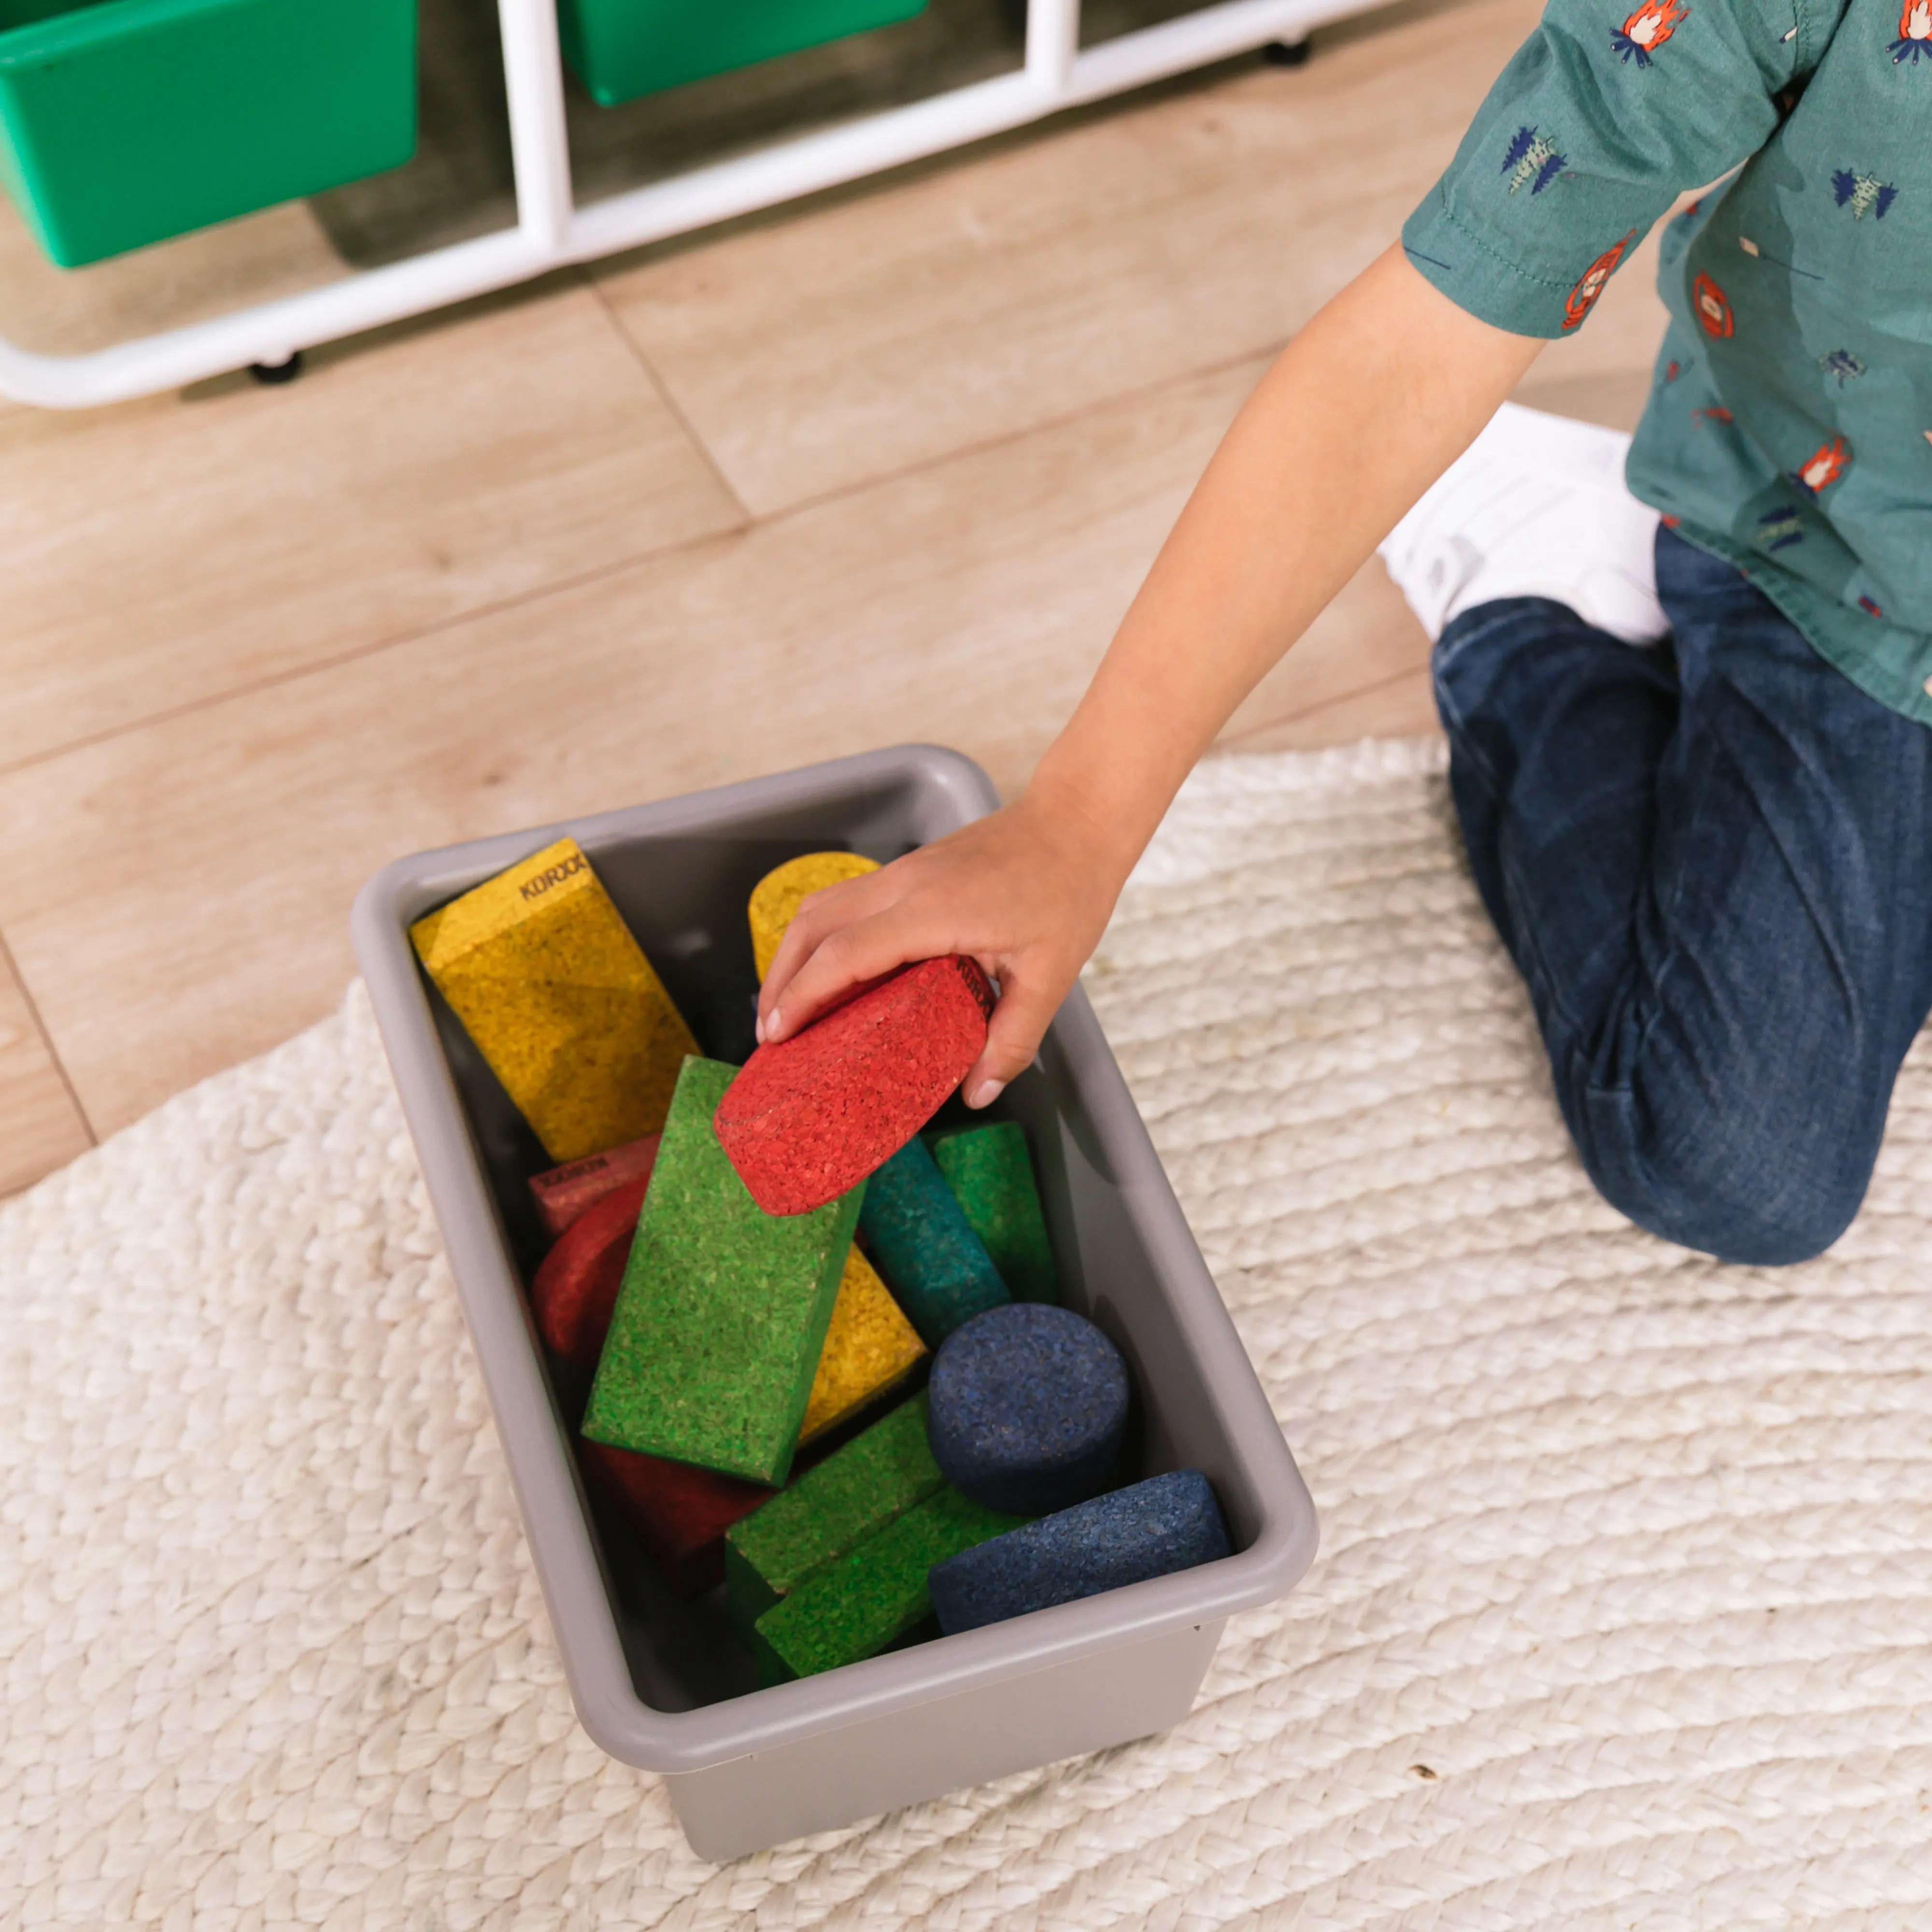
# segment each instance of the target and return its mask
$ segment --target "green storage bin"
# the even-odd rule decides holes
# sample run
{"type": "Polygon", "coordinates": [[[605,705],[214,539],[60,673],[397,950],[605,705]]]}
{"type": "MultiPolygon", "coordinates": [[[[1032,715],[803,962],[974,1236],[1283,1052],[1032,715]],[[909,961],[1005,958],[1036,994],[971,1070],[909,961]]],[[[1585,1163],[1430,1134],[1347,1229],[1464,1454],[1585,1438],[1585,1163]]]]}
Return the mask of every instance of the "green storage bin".
{"type": "Polygon", "coordinates": [[[560,37],[565,58],[596,101],[607,106],[704,77],[914,17],[924,10],[927,0],[558,0],[560,37]]]}
{"type": "Polygon", "coordinates": [[[416,0],[110,0],[76,6],[69,0],[0,0],[0,181],[53,261],[72,267],[402,164],[414,152],[416,126],[416,0]]]}

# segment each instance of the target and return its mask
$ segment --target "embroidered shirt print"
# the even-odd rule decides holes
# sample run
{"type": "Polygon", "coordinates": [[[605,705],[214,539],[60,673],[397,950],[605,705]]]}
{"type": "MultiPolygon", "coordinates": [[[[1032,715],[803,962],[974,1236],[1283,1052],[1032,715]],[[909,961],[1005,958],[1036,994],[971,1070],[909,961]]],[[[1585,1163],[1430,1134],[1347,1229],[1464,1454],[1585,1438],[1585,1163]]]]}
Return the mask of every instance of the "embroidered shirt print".
{"type": "Polygon", "coordinates": [[[1636,234],[1634,229],[1592,262],[1574,285],[1565,302],[1563,328],[1567,332],[1580,326],[1600,296],[1606,285],[1636,234]]]}
{"type": "Polygon", "coordinates": [[[1846,440],[1840,435],[1824,444],[1795,473],[1795,481],[1815,496],[1841,477],[1850,460],[1846,440]]]}
{"type": "Polygon", "coordinates": [[[1673,320],[1631,465],[1637,488],[1768,586],[1805,586],[1802,608],[1832,657],[1882,701],[1932,724],[1932,284],[1922,244],[1932,227],[1932,128],[1898,93],[1932,86],[1932,1],[1617,0],[1536,0],[1544,22],[1498,82],[1436,194],[1413,215],[1403,237],[1420,268],[1469,312],[1526,335],[1575,334],[1630,261],[1639,235],[1668,209],[1660,284],[1673,320]]]}
{"type": "Polygon", "coordinates": [[[1677,26],[1688,16],[1689,8],[1677,4],[1677,0],[1647,0],[1625,20],[1621,28],[1610,30],[1611,46],[1627,64],[1633,61],[1639,68],[1649,67],[1656,50],[1671,38],[1677,26]]]}
{"type": "Polygon", "coordinates": [[[1932,0],[1904,0],[1899,25],[1899,37],[1892,43],[1890,50],[1895,64],[1910,60],[1916,64],[1922,55],[1932,54],[1932,0]]]}
{"type": "Polygon", "coordinates": [[[1735,320],[1729,302],[1720,286],[1708,274],[1700,272],[1694,278],[1692,291],[1694,305],[1697,318],[1707,334],[1715,339],[1729,338],[1734,334],[1735,320]]]}
{"type": "Polygon", "coordinates": [[[1513,194],[1527,184],[1532,196],[1540,194],[1567,166],[1567,157],[1558,151],[1554,140],[1532,126],[1520,127],[1507,148],[1502,171],[1509,176],[1508,192],[1513,194]]]}
{"type": "Polygon", "coordinates": [[[1846,169],[1834,172],[1831,180],[1836,204],[1841,208],[1850,206],[1855,220],[1862,220],[1868,212],[1876,220],[1882,219],[1896,200],[1899,191],[1895,184],[1882,183],[1875,174],[1846,169]]]}

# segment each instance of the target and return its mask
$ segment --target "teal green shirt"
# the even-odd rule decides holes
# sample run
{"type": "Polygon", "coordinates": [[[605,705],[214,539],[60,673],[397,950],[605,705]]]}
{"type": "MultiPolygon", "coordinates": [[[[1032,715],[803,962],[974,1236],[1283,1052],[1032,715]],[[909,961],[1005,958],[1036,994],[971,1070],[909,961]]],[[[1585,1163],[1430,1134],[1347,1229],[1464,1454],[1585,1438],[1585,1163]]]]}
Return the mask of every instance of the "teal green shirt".
{"type": "Polygon", "coordinates": [[[1660,284],[1671,320],[1628,467],[1630,488],[1690,540],[1738,563],[1829,661],[1894,710],[1932,723],[1932,0],[1552,0],[1540,26],[1499,77],[1445,175],[1403,230],[1408,258],[1460,308],[1508,331],[1555,338],[1581,326],[1610,275],[1684,191],[1730,176],[1671,224],[1662,242],[1660,284]]]}

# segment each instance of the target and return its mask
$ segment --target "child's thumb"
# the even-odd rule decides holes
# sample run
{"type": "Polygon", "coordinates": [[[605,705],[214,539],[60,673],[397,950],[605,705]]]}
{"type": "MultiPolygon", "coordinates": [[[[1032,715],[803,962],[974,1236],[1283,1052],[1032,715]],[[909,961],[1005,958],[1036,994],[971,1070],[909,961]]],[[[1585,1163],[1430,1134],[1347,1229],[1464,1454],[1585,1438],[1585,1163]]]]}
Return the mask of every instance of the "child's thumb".
{"type": "Polygon", "coordinates": [[[962,1090],[968,1106],[977,1108],[991,1103],[1008,1083],[1030,1064],[1064,992],[1004,977],[983,1050],[962,1083],[962,1090]]]}

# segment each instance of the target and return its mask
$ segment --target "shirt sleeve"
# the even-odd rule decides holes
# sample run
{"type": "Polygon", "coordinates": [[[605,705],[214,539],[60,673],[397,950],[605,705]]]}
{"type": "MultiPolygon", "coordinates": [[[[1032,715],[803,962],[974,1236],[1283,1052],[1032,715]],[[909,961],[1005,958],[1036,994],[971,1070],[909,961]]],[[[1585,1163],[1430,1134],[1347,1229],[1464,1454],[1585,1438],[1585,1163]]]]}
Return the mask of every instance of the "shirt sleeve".
{"type": "Polygon", "coordinates": [[[1551,0],[1540,24],[1498,78],[1443,177],[1403,227],[1402,241],[1409,260],[1459,307],[1496,326],[1528,336],[1558,338],[1582,324],[1610,277],[1681,194],[1716,181],[1762,146],[1780,119],[1780,97],[1818,56],[1844,0],[1643,0],[1627,13],[1629,0],[1551,0]]]}

